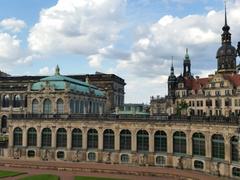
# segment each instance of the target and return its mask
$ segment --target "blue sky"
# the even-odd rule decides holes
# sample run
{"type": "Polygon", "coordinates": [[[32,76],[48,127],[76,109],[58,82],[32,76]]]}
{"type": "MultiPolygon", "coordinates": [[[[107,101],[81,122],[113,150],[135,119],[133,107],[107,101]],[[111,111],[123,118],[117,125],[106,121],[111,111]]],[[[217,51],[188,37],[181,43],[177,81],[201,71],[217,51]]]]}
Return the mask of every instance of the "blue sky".
{"type": "MultiPolygon", "coordinates": [[[[1,0],[0,5],[0,69],[12,75],[51,75],[57,63],[59,64],[62,74],[80,74],[93,73],[97,71],[116,74],[124,78],[127,84],[126,89],[126,102],[149,103],[150,96],[155,95],[165,96],[166,92],[166,82],[171,62],[171,56],[174,56],[175,74],[181,73],[185,48],[189,47],[189,51],[192,61],[193,75],[206,76],[210,73],[214,73],[216,66],[215,52],[220,45],[220,36],[223,23],[223,0],[112,0],[50,0],[46,1],[40,0],[1,0]]],[[[240,39],[240,24],[238,18],[240,14],[240,2],[236,0],[228,0],[228,15],[234,46],[240,39]]]]}

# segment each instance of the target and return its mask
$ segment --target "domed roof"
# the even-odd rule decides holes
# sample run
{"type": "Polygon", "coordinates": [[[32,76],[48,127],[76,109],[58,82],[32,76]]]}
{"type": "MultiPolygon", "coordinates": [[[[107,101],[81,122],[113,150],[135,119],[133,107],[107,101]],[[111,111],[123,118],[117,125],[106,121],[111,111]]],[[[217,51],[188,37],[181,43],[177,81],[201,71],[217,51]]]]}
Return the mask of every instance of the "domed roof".
{"type": "Polygon", "coordinates": [[[217,51],[216,58],[218,58],[224,56],[232,56],[236,57],[237,56],[237,52],[235,47],[230,44],[223,44],[217,51]]]}
{"type": "Polygon", "coordinates": [[[84,82],[71,78],[61,75],[60,74],[60,70],[58,66],[57,66],[55,71],[55,75],[47,77],[40,79],[40,81],[33,84],[31,88],[32,91],[39,91],[48,86],[54,89],[55,90],[65,90],[67,86],[71,91],[72,91],[89,94],[92,92],[97,96],[105,96],[105,92],[100,90],[95,86],[89,84],[85,82],[84,82]]]}

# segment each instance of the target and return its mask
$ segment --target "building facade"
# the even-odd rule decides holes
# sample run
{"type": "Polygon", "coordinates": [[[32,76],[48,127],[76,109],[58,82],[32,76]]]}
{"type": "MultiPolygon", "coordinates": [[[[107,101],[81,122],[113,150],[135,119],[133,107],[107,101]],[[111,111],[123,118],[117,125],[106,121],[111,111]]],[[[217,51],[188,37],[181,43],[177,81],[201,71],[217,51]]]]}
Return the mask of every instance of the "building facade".
{"type": "Polygon", "coordinates": [[[9,117],[9,143],[7,148],[4,153],[5,157],[25,160],[62,161],[112,163],[146,166],[145,165],[164,167],[174,167],[184,169],[192,169],[215,175],[231,177],[240,177],[239,150],[238,135],[239,123],[239,119],[229,119],[221,120],[217,119],[209,121],[205,119],[181,119],[162,117],[164,119],[150,118],[128,118],[100,116],[98,118],[94,117],[78,117],[69,119],[65,117],[53,118],[9,117]]]}
{"type": "MultiPolygon", "coordinates": [[[[110,113],[114,111],[116,107],[120,107],[123,106],[124,102],[124,96],[125,92],[124,87],[126,85],[125,81],[121,78],[113,74],[95,73],[97,74],[77,75],[66,75],[66,77],[81,81],[86,83],[86,82],[99,88],[100,90],[105,92],[106,100],[106,104],[105,108],[106,112],[110,113]]],[[[41,79],[46,78],[46,76],[0,76],[0,87],[1,101],[2,99],[2,95],[6,92],[10,93],[9,94],[9,98],[12,99],[14,95],[21,94],[22,98],[26,97],[26,93],[29,89],[29,88],[32,84],[37,82],[41,79]]],[[[1,106],[2,102],[0,105],[1,106]]]]}
{"type": "Polygon", "coordinates": [[[240,81],[239,66],[237,66],[236,58],[240,55],[240,41],[235,49],[231,42],[231,33],[229,32],[230,28],[227,23],[227,16],[225,11],[225,23],[222,29],[223,31],[221,37],[222,43],[216,54],[217,62],[217,71],[213,74],[205,78],[200,78],[199,76],[193,77],[191,71],[191,61],[187,48],[183,63],[183,73],[175,77],[173,63],[171,67],[171,72],[168,79],[168,95],[164,98],[151,98],[151,110],[152,114],[166,113],[170,115],[173,114],[207,116],[240,116],[240,81]]]}
{"type": "Polygon", "coordinates": [[[170,167],[184,169],[192,169],[215,175],[229,177],[240,178],[240,150],[239,135],[240,119],[238,115],[240,107],[240,76],[237,72],[236,58],[239,53],[240,47],[236,50],[231,44],[231,36],[226,17],[222,37],[222,44],[217,53],[218,69],[215,75],[211,75],[207,78],[194,78],[191,73],[191,61],[187,49],[183,65],[183,74],[176,78],[173,65],[168,81],[168,95],[164,98],[151,98],[150,116],[146,110],[144,105],[134,104],[125,105],[123,109],[120,108],[118,112],[112,113],[112,109],[124,104],[124,80],[116,76],[99,73],[93,75],[77,76],[62,76],[57,66],[55,75],[47,77],[30,76],[12,77],[0,77],[1,102],[0,111],[1,117],[0,158],[6,158],[27,160],[88,162],[92,162],[146,166],[170,167]],[[183,116],[173,116],[178,113],[183,116]],[[3,146],[2,141],[8,143],[3,146]]]}

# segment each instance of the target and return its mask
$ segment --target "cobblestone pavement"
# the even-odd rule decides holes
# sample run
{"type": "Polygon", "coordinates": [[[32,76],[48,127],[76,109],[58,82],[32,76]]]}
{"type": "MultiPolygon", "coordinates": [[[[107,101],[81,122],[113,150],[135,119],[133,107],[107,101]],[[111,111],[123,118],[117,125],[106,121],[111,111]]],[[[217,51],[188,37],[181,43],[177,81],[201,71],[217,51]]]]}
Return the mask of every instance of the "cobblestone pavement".
{"type": "Polygon", "coordinates": [[[60,176],[61,180],[73,180],[75,176],[79,175],[80,176],[110,177],[113,178],[133,180],[181,180],[214,180],[225,179],[214,176],[207,175],[200,172],[188,170],[181,170],[173,168],[149,167],[140,167],[124,165],[114,164],[115,165],[110,164],[96,163],[58,162],[54,161],[50,162],[36,161],[9,160],[0,159],[0,169],[5,170],[10,170],[24,172],[29,173],[20,176],[8,178],[3,178],[6,179],[13,180],[22,177],[37,174],[42,174],[47,173],[54,174],[60,176]]]}

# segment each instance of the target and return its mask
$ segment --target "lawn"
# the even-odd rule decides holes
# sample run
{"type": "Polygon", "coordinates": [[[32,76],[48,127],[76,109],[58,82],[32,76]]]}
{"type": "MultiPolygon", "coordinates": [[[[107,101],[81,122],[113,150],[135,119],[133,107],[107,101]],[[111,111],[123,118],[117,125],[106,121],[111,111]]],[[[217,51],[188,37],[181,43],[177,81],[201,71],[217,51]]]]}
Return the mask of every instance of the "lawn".
{"type": "Polygon", "coordinates": [[[100,177],[93,177],[81,176],[77,176],[73,179],[76,180],[121,180],[119,179],[110,178],[100,177]]]}
{"type": "Polygon", "coordinates": [[[17,176],[25,173],[20,172],[8,171],[6,171],[0,170],[0,178],[8,177],[17,176]]]}
{"type": "Polygon", "coordinates": [[[57,180],[61,179],[57,176],[48,174],[43,174],[39,175],[35,175],[22,178],[19,180],[57,180]]]}

